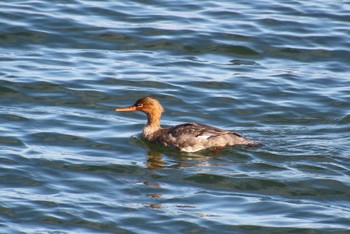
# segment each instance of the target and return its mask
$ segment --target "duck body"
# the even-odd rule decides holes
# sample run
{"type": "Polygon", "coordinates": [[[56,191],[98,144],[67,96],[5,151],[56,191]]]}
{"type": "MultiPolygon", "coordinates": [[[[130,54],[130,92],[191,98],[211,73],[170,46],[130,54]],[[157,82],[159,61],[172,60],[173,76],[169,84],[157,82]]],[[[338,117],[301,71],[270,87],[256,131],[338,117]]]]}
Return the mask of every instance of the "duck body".
{"type": "Polygon", "coordinates": [[[188,123],[177,125],[172,127],[164,128],[160,127],[160,120],[163,108],[157,100],[149,97],[141,98],[132,106],[125,108],[117,108],[116,111],[141,111],[147,114],[148,121],[142,132],[142,136],[147,140],[161,145],[167,147],[171,147],[184,152],[194,152],[206,149],[215,148],[221,148],[226,146],[241,145],[255,145],[259,143],[247,139],[237,133],[232,131],[228,131],[207,125],[196,123],[188,123]]]}

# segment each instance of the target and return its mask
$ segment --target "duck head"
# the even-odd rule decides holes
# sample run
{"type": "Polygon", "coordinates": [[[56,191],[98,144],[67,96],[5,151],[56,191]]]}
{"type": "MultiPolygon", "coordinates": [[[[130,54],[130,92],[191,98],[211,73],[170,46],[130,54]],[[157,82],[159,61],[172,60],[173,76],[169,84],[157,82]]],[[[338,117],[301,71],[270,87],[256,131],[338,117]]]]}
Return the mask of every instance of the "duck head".
{"type": "Polygon", "coordinates": [[[140,111],[146,113],[147,115],[152,114],[156,114],[161,115],[161,114],[164,110],[160,103],[155,99],[150,97],[145,97],[138,100],[137,100],[135,104],[129,107],[121,108],[116,108],[117,113],[118,112],[135,111],[140,111]]]}

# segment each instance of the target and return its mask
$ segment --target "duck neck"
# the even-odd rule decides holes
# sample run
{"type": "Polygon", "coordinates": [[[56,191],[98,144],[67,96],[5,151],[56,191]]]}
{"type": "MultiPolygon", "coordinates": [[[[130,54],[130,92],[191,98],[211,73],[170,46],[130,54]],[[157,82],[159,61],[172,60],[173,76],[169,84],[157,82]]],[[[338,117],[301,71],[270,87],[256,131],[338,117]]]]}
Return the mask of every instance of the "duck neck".
{"type": "Polygon", "coordinates": [[[147,123],[143,131],[143,133],[146,139],[150,140],[154,137],[154,133],[160,129],[161,129],[160,124],[161,113],[146,113],[147,115],[147,123]]]}

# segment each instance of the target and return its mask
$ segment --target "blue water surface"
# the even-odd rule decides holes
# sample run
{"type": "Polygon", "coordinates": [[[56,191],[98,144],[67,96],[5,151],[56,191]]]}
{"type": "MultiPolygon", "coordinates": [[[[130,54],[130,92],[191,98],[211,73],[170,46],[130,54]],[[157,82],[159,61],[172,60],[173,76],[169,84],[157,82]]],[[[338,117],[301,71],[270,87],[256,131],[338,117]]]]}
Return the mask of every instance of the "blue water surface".
{"type": "Polygon", "coordinates": [[[268,1],[178,1],[113,0],[95,1],[24,1],[15,0],[0,2],[0,133],[0,233],[293,233],[350,233],[350,163],[349,159],[350,125],[350,4],[348,0],[324,1],[318,0],[268,1]],[[208,151],[189,154],[159,147],[143,141],[139,135],[146,121],[143,113],[115,113],[114,108],[132,105],[137,99],[148,95],[156,98],[164,105],[163,125],[171,125],[187,122],[198,122],[240,132],[249,139],[263,142],[264,146],[256,148],[236,147],[227,148],[218,153],[208,151]]]}

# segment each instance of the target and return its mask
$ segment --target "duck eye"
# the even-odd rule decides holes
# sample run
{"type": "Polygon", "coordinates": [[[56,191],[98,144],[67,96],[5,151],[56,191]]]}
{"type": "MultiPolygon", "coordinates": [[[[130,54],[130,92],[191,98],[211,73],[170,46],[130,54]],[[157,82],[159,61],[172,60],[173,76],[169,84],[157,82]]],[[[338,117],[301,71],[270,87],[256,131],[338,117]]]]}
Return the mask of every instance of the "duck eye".
{"type": "Polygon", "coordinates": [[[143,106],[143,104],[139,103],[141,104],[137,104],[137,108],[142,108],[143,106]]]}

